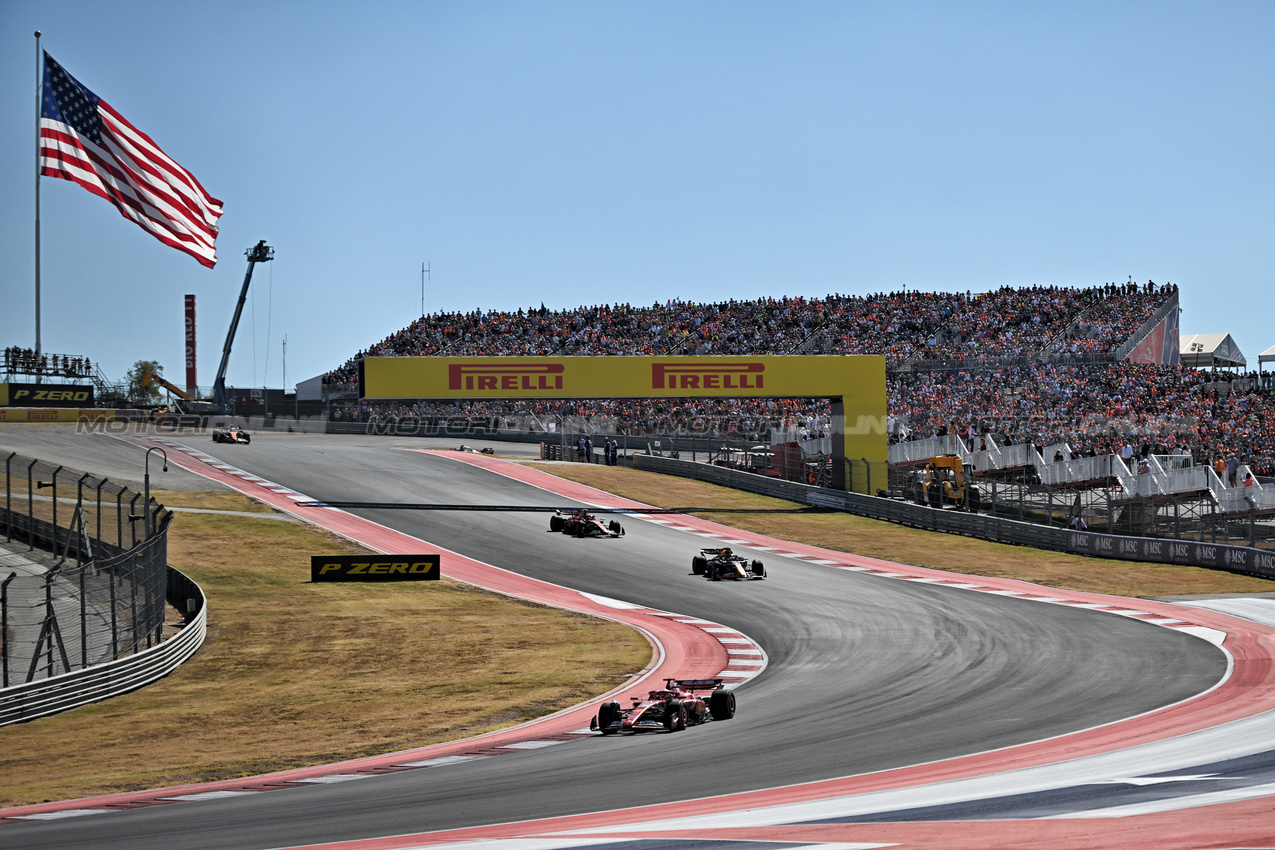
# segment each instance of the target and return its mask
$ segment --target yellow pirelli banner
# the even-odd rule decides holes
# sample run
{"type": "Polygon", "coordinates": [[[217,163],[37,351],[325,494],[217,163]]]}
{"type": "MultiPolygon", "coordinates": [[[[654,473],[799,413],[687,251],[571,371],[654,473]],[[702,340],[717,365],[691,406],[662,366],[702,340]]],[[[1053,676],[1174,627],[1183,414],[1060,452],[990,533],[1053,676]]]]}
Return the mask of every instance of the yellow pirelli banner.
{"type": "Polygon", "coordinates": [[[25,422],[29,423],[48,422],[111,421],[115,421],[115,411],[99,409],[49,408],[0,408],[0,422],[25,422]]]}
{"type": "Polygon", "coordinates": [[[361,360],[360,395],[367,400],[416,399],[723,398],[830,398],[833,404],[833,441],[835,458],[886,462],[886,406],[885,361],[884,356],[620,357],[371,357],[361,360]]]}

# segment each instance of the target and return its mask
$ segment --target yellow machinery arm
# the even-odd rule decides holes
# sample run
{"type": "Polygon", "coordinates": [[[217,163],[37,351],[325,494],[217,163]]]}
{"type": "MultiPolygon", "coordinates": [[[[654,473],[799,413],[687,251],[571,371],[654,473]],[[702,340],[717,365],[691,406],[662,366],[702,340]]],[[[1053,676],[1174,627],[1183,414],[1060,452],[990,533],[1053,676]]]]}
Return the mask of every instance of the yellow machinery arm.
{"type": "Polygon", "coordinates": [[[161,376],[154,373],[150,370],[143,371],[140,385],[144,388],[149,386],[152,382],[157,383],[173,394],[188,402],[196,400],[189,393],[168,381],[161,376]]]}

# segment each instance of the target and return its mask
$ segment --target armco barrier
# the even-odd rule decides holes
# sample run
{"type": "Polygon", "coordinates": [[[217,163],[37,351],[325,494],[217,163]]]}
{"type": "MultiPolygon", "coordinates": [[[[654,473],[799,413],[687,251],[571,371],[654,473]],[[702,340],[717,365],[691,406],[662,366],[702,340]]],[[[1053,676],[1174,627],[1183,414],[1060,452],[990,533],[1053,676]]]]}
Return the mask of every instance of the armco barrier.
{"type": "Polygon", "coordinates": [[[959,534],[992,541],[1112,559],[1188,565],[1271,578],[1275,578],[1275,553],[1246,547],[1154,538],[1129,537],[1048,527],[999,517],[932,508],[902,501],[816,487],[707,464],[646,455],[634,455],[635,468],[685,477],[817,507],[828,508],[932,531],[959,534]]]}
{"type": "Polygon", "coordinates": [[[151,683],[169,674],[201,647],[207,631],[205,598],[201,589],[185,575],[168,567],[168,595],[170,604],[189,612],[181,634],[127,657],[45,679],[41,679],[0,690],[0,726],[47,716],[90,703],[121,695],[151,683]]]}

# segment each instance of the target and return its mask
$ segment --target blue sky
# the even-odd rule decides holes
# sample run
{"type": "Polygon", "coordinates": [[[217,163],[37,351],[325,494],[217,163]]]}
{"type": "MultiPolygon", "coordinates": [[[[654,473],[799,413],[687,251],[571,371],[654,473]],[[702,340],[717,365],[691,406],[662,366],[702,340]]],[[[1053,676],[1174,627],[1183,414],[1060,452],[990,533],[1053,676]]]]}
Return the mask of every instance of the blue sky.
{"type": "Polygon", "coordinates": [[[120,378],[137,359],[158,359],[170,379],[183,382],[183,294],[198,295],[200,384],[211,384],[246,266],[243,252],[264,237],[276,250],[276,261],[258,268],[230,363],[231,385],[284,387],[283,339],[287,337],[286,386],[326,371],[421,314],[421,263],[430,263],[426,311],[611,303],[879,292],[907,288],[980,291],[1007,286],[1172,280],[1182,288],[1183,334],[1231,332],[1254,368],[1260,351],[1274,345],[1275,104],[1275,3],[858,3],[662,2],[166,3],[3,0],[0,14],[0,345],[34,345],[35,39],[76,77],[148,134],[225,204],[215,270],[157,242],[102,201],[66,180],[42,180],[42,338],[44,350],[86,355],[120,378]]]}

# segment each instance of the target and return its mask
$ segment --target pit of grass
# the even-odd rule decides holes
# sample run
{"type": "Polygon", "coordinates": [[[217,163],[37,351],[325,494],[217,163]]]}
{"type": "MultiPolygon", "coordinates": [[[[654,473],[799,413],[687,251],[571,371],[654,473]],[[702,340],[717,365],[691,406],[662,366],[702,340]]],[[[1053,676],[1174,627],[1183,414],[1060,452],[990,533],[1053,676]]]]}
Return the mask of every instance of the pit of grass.
{"type": "MultiPolygon", "coordinates": [[[[167,678],[133,693],[45,719],[0,728],[0,807],[238,777],[408,749],[502,728],[573,705],[618,686],[649,663],[652,649],[639,633],[621,625],[505,597],[452,581],[375,584],[310,584],[309,556],[364,552],[346,540],[304,524],[226,514],[177,513],[169,530],[169,562],[199,583],[209,598],[209,634],[202,650],[167,678]]],[[[159,493],[165,505],[258,513],[262,506],[232,493],[159,493]]]]}
{"type": "Polygon", "coordinates": [[[687,513],[737,528],[802,543],[912,565],[965,574],[1021,580],[1056,588],[1142,598],[1169,596],[1275,592],[1275,581],[1201,568],[1100,559],[984,541],[969,537],[931,532],[849,514],[802,507],[791,502],[683,478],[627,468],[577,464],[532,464],[528,466],[660,508],[695,507],[777,511],[773,513],[687,513]]]}

